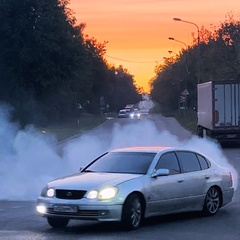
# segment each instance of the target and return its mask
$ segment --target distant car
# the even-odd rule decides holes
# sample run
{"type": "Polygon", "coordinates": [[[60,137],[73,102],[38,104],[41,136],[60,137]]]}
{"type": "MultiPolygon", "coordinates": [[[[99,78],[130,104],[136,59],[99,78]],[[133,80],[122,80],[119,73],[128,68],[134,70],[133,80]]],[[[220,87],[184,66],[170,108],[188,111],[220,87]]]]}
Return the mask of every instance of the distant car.
{"type": "Polygon", "coordinates": [[[141,114],[149,114],[149,109],[144,109],[144,108],[140,110],[141,114]]]}
{"type": "Polygon", "coordinates": [[[141,117],[141,113],[138,109],[134,109],[132,112],[131,111],[129,115],[131,119],[140,119],[141,117]]]}
{"type": "Polygon", "coordinates": [[[37,210],[39,214],[47,218],[49,225],[54,228],[66,227],[70,219],[76,219],[106,221],[120,221],[127,229],[132,230],[139,228],[144,218],[153,216],[192,211],[200,211],[206,215],[210,216],[216,214],[221,207],[231,202],[234,194],[233,182],[232,175],[229,169],[219,166],[217,163],[194,151],[179,149],[168,147],[132,147],[114,150],[106,153],[94,160],[78,173],[51,181],[44,187],[37,201],[37,210]]]}
{"type": "Polygon", "coordinates": [[[118,114],[118,117],[121,118],[128,118],[129,116],[129,115],[128,111],[127,111],[123,109],[124,110],[120,110],[118,114]]]}

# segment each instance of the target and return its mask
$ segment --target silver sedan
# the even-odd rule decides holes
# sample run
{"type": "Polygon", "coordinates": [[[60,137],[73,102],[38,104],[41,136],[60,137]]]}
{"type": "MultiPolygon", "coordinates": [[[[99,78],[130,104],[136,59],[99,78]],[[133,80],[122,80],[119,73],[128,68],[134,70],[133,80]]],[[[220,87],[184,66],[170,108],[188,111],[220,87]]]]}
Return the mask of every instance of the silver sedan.
{"type": "Polygon", "coordinates": [[[133,230],[139,228],[144,218],[153,216],[192,211],[201,211],[206,215],[215,215],[219,209],[232,201],[234,192],[232,175],[229,169],[224,168],[220,166],[213,161],[196,152],[182,149],[178,149],[167,147],[131,147],[109,151],[93,161],[84,168],[78,173],[49,182],[43,189],[37,201],[37,210],[40,215],[46,217],[51,227],[57,228],[66,227],[70,219],[85,219],[103,221],[121,221],[126,229],[133,230]]]}

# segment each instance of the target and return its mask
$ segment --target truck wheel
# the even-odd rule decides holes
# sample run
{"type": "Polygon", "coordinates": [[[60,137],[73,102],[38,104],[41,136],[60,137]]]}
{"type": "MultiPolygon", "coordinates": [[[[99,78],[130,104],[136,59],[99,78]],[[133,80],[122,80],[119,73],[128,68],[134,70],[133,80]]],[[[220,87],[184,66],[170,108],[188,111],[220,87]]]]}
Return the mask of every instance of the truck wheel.
{"type": "Polygon", "coordinates": [[[197,129],[197,133],[198,137],[203,138],[203,128],[200,126],[198,126],[197,129]]]}
{"type": "Polygon", "coordinates": [[[51,227],[56,228],[62,228],[66,227],[69,221],[69,219],[61,218],[48,217],[48,219],[47,217],[48,223],[51,227]]]}

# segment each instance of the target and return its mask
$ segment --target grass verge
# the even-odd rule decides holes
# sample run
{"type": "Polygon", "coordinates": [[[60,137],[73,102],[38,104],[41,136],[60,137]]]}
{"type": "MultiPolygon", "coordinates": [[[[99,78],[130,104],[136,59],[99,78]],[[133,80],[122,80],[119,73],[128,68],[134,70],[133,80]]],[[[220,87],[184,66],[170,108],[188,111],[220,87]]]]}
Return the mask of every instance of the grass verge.
{"type": "Polygon", "coordinates": [[[197,112],[193,110],[189,109],[184,110],[186,111],[179,113],[180,112],[176,112],[174,116],[177,120],[183,127],[191,132],[191,133],[196,134],[197,126],[197,112]]]}
{"type": "Polygon", "coordinates": [[[39,126],[38,131],[45,133],[51,134],[51,135],[55,136],[58,141],[62,141],[66,139],[75,135],[80,134],[84,132],[92,129],[103,123],[106,119],[106,117],[101,115],[96,115],[84,113],[80,114],[78,118],[72,119],[66,122],[59,123],[55,124],[51,124],[45,127],[40,127],[39,126]]]}
{"type": "Polygon", "coordinates": [[[176,111],[164,113],[163,115],[167,117],[173,117],[178,121],[180,125],[191,132],[191,133],[196,134],[197,126],[197,112],[191,109],[185,109],[187,110],[176,111]]]}

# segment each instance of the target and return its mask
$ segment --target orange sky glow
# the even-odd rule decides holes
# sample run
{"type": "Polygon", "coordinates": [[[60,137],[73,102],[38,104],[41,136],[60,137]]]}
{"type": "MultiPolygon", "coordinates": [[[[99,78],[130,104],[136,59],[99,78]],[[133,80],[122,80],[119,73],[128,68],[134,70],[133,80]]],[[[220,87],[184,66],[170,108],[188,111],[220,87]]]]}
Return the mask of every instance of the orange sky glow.
{"type": "Polygon", "coordinates": [[[236,19],[240,19],[240,0],[230,0],[226,1],[220,0],[127,0],[71,0],[69,7],[74,11],[74,15],[79,23],[86,23],[86,27],[84,33],[102,43],[108,41],[106,47],[107,51],[106,56],[107,61],[117,67],[121,65],[125,68],[133,75],[137,86],[142,87],[145,91],[149,92],[149,80],[155,76],[154,69],[156,65],[163,62],[163,57],[170,57],[169,50],[178,53],[185,45],[175,41],[171,41],[167,38],[172,37],[188,45],[192,45],[192,32],[197,36],[197,29],[195,25],[173,21],[174,16],[187,21],[194,22],[200,29],[203,25],[207,29],[211,30],[211,25],[218,26],[225,20],[227,14],[232,13],[236,19]]]}

